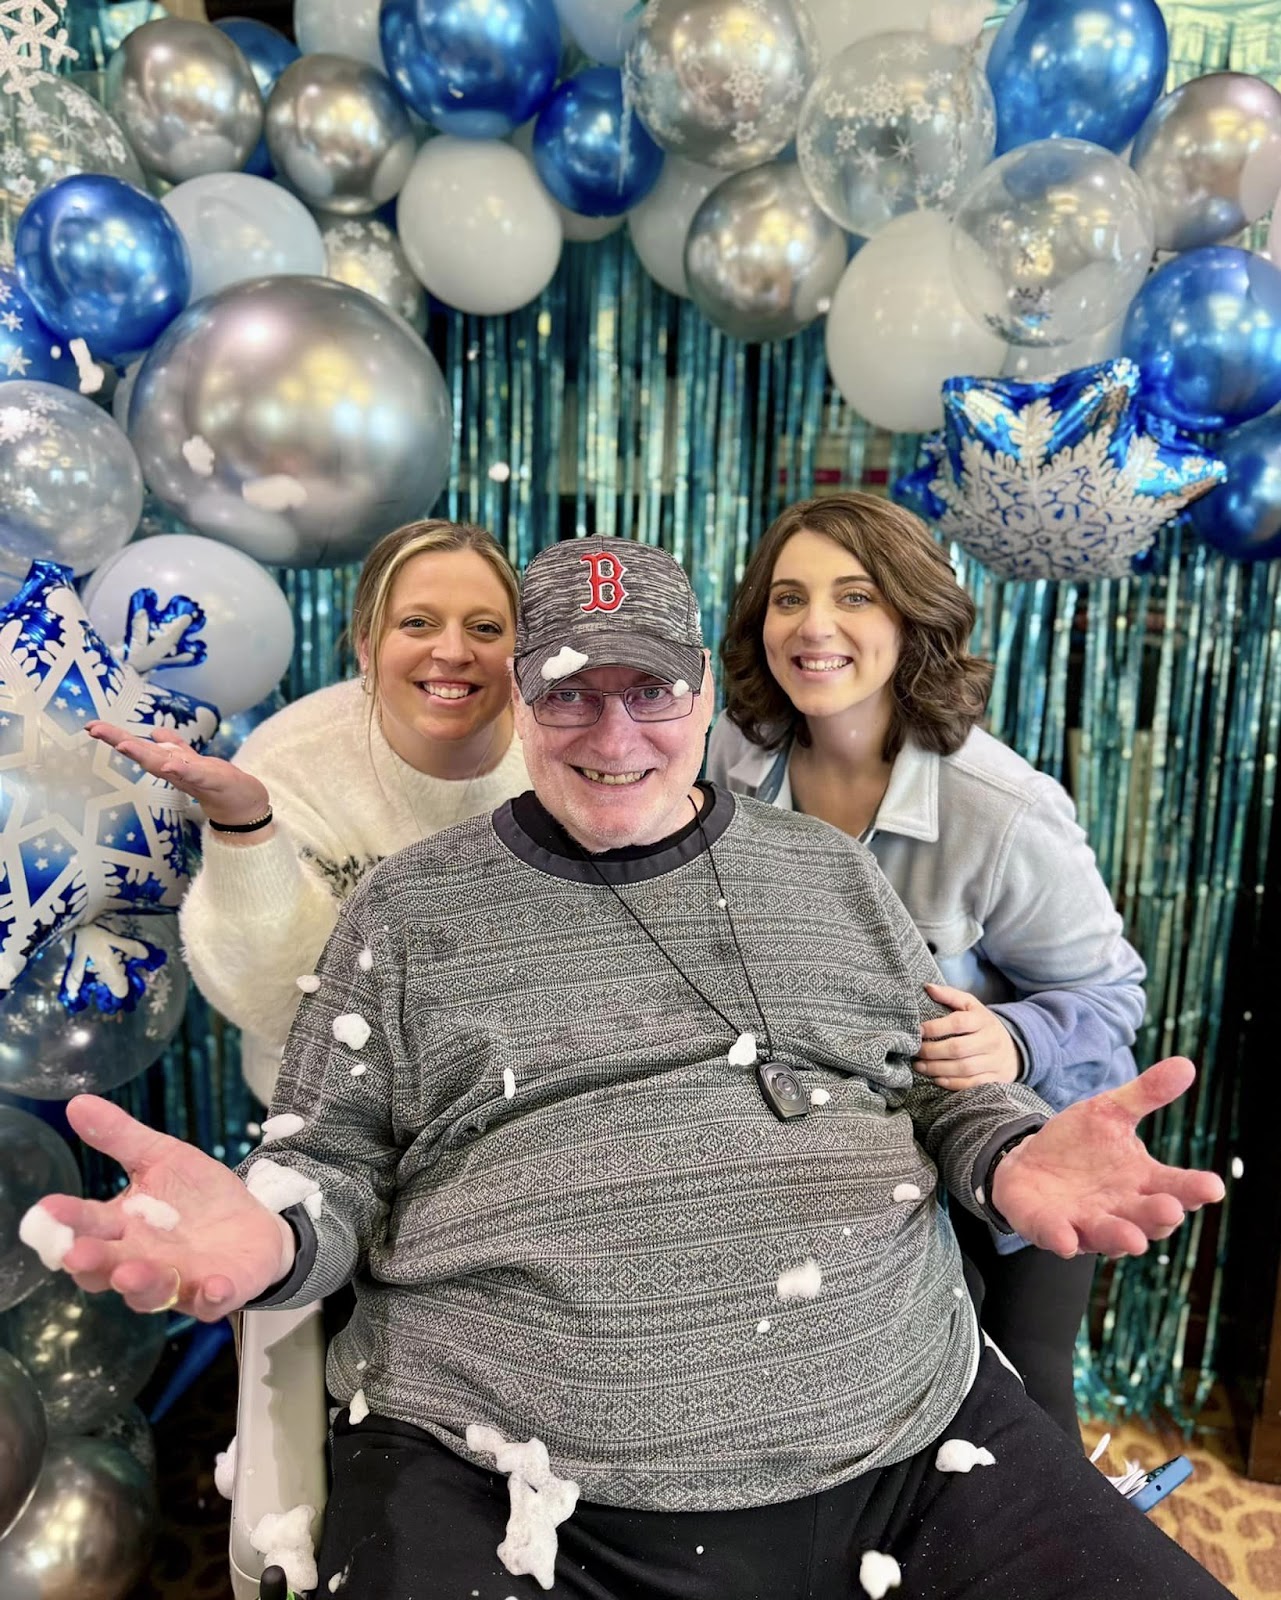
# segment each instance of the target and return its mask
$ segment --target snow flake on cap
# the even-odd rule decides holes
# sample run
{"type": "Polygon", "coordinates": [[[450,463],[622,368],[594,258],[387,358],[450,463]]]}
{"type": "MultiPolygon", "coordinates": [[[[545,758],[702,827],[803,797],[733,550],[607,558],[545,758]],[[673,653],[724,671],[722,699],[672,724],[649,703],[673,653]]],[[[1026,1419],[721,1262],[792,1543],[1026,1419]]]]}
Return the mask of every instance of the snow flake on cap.
{"type": "Polygon", "coordinates": [[[576,673],[586,666],[589,659],[587,655],[564,644],[556,655],[544,662],[541,668],[541,675],[545,681],[552,682],[576,673]]]}
{"type": "Polygon", "coordinates": [[[862,1555],[859,1571],[860,1585],[871,1600],[883,1600],[890,1589],[899,1587],[901,1583],[901,1570],[897,1561],[892,1557],[876,1551],[867,1551],[862,1555]]]}
{"type": "Polygon", "coordinates": [[[685,679],[677,679],[671,686],[672,694],[677,697],[682,696],[690,692],[690,685],[685,679]]]}
{"type": "Polygon", "coordinates": [[[957,1438],[945,1441],[938,1449],[935,1460],[936,1467],[940,1472],[957,1473],[968,1473],[976,1466],[990,1466],[995,1464],[995,1457],[985,1448],[976,1446],[967,1440],[957,1438]]]}
{"type": "Polygon", "coordinates": [[[777,1282],[777,1294],[779,1299],[785,1300],[797,1298],[813,1299],[821,1292],[822,1274],[817,1262],[810,1256],[800,1265],[780,1273],[777,1282]]]}
{"type": "Polygon", "coordinates": [[[343,1013],[332,1020],[332,1033],[336,1041],[354,1050],[361,1050],[369,1039],[371,1031],[369,1023],[358,1013],[343,1013]]]}

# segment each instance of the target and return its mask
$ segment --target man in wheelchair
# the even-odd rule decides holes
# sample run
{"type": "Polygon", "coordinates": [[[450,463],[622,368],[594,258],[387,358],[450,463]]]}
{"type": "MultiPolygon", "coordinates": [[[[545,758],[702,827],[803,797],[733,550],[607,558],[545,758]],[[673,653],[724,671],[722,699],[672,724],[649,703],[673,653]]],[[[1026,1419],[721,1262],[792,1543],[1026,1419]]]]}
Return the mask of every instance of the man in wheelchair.
{"type": "Polygon", "coordinates": [[[43,1208],[75,1235],[62,1264],[86,1290],[117,1289],[140,1311],[175,1306],[208,1321],[243,1306],[302,1306],[353,1283],[356,1310],[328,1351],[328,1388],[345,1403],[331,1430],[332,1487],[318,1564],[320,1592],[408,1600],[529,1597],[550,1586],[576,1600],[829,1600],[872,1594],[1206,1600],[1228,1593],[1115,1492],[983,1344],[941,1197],[1054,1253],[1137,1254],[1224,1191],[1215,1175],[1159,1166],[1135,1136],[1137,1121],[1187,1090],[1193,1067],[1178,1058],[1056,1116],[1018,1083],[948,1093],[912,1070],[935,964],[865,848],[827,825],[696,782],[714,697],[694,596],[678,565],[658,549],[607,538],[556,544],[530,564],[519,623],[513,699],[534,791],[384,861],[349,900],[291,1033],[264,1146],[240,1174],[90,1096],[68,1107],[80,1136],[124,1165],[131,1188],[106,1204],[51,1196],[43,1208]],[[162,1228],[140,1194],[173,1208],[162,1228]]]}

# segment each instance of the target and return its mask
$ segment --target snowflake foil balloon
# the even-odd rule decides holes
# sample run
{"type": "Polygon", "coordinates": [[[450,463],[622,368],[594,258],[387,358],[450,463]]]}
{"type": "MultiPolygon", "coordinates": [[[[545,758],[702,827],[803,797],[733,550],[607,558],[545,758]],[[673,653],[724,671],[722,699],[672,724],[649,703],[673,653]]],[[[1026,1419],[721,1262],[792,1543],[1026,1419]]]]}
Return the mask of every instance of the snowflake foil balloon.
{"type": "Polygon", "coordinates": [[[15,983],[30,957],[48,942],[92,923],[106,911],[145,912],[176,908],[190,875],[196,833],[184,796],[83,730],[95,719],[111,721],[144,738],[158,728],[171,728],[200,749],[217,730],[219,714],[209,706],[143,681],[134,669],[116,659],[89,624],[65,566],[37,561],[17,595],[0,612],[0,995],[15,983]]]}
{"type": "Polygon", "coordinates": [[[944,431],[925,441],[925,463],[895,485],[895,497],[938,525],[940,532],[999,575],[1019,579],[1088,580],[1128,575],[1166,521],[1227,477],[1224,463],[1165,427],[1142,421],[1136,406],[1140,372],[1132,361],[1119,359],[1070,372],[1055,380],[1027,383],[995,378],[953,377],[943,384],[944,431]]]}

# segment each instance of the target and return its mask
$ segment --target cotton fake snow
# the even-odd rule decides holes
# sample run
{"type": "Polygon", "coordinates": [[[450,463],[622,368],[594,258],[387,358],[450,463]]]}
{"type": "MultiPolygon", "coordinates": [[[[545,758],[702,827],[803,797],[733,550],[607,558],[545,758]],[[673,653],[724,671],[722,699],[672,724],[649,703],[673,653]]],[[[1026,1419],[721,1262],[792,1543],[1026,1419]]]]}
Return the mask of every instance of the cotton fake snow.
{"type": "Polygon", "coordinates": [[[335,1593],[346,1582],[350,1568],[350,1563],[329,1578],[327,1586],[330,1593],[335,1593]]]}
{"type": "Polygon", "coordinates": [[[171,1231],[180,1219],[177,1209],[167,1202],[138,1191],[133,1191],[122,1202],[122,1211],[127,1214],[139,1216],[143,1222],[156,1229],[171,1231]]]}
{"type": "Polygon", "coordinates": [[[862,1555],[859,1571],[860,1585],[871,1600],[883,1600],[890,1589],[899,1587],[901,1583],[901,1571],[898,1563],[893,1557],[874,1551],[867,1551],[862,1555]]]}
{"type": "Polygon", "coordinates": [[[589,657],[565,644],[554,656],[545,661],[541,669],[541,675],[545,681],[555,681],[577,672],[587,665],[589,657]]]}
{"type": "Polygon", "coordinates": [[[251,1545],[264,1556],[264,1566],[277,1565],[284,1569],[289,1588],[295,1592],[314,1589],[318,1581],[311,1528],[316,1512],[311,1505],[298,1505],[285,1513],[265,1513],[250,1533],[251,1545]]]}
{"type": "Polygon", "coordinates": [[[759,1321],[756,1326],[756,1331],[758,1335],[762,1335],[770,1331],[771,1323],[769,1319],[765,1318],[759,1321]]]}
{"type": "Polygon", "coordinates": [[[21,1242],[37,1253],[44,1267],[49,1271],[62,1269],[63,1259],[75,1240],[75,1235],[69,1226],[58,1221],[38,1203],[28,1209],[21,1219],[18,1231],[21,1242]]]}
{"type": "Polygon", "coordinates": [[[821,1269],[811,1256],[798,1266],[784,1271],[779,1276],[777,1282],[777,1294],[779,1299],[785,1300],[798,1298],[811,1299],[820,1293],[822,1282],[821,1269]]]}
{"type": "Polygon", "coordinates": [[[264,1120],[262,1127],[262,1142],[266,1143],[289,1137],[301,1131],[305,1125],[305,1119],[294,1113],[280,1113],[264,1120]]]}
{"type": "Polygon", "coordinates": [[[228,1500],[233,1499],[236,1462],[237,1436],[234,1436],[225,1450],[217,1453],[215,1460],[214,1477],[215,1487],[220,1496],[228,1500]]]}
{"type": "Polygon", "coordinates": [[[359,1063],[352,1066],[349,1073],[353,1077],[358,1077],[364,1075],[368,1069],[365,1063],[359,1063]]]}
{"type": "Polygon", "coordinates": [[[351,1424],[357,1425],[365,1420],[369,1413],[369,1407],[362,1387],[357,1389],[353,1395],[349,1404],[349,1420],[351,1424]]]}
{"type": "Polygon", "coordinates": [[[356,1371],[362,1371],[366,1369],[368,1365],[368,1361],[363,1358],[356,1362],[356,1371]]]}
{"type": "Polygon", "coordinates": [[[936,1469],[943,1472],[968,1473],[976,1466],[990,1466],[995,1464],[995,1458],[986,1448],[977,1447],[967,1440],[957,1438],[945,1441],[938,1449],[935,1461],[936,1469]]]}
{"type": "Polygon", "coordinates": [[[345,1013],[334,1018],[332,1024],[332,1033],[336,1041],[354,1050],[362,1049],[370,1037],[371,1029],[369,1023],[358,1013],[345,1013]]]}
{"type": "Polygon", "coordinates": [[[181,447],[181,453],[189,468],[195,475],[206,478],[212,475],[215,459],[215,453],[204,437],[198,434],[186,440],[181,447]]]}
{"type": "Polygon", "coordinates": [[[311,1196],[320,1196],[319,1186],[314,1179],[305,1174],[275,1162],[268,1158],[259,1158],[250,1168],[244,1181],[249,1193],[268,1209],[278,1213],[298,1203],[307,1203],[311,1196]]]}
{"type": "Polygon", "coordinates": [[[497,1555],[512,1576],[532,1575],[544,1590],[552,1589],[558,1541],[555,1528],[572,1514],[579,1497],[579,1486],[552,1473],[546,1447],[536,1437],[523,1444],[506,1441],[496,1429],[472,1423],[466,1430],[467,1447],[478,1454],[493,1454],[497,1471],[507,1474],[511,1507],[504,1540],[497,1548],[497,1555]]]}
{"type": "Polygon", "coordinates": [[[731,1066],[744,1067],[754,1065],[757,1059],[756,1037],[752,1032],[745,1032],[740,1034],[728,1052],[728,1061],[731,1066]]]}
{"type": "Polygon", "coordinates": [[[682,679],[677,679],[671,686],[673,696],[680,697],[690,692],[690,686],[688,682],[682,679]]]}
{"type": "Polygon", "coordinates": [[[504,1098],[510,1100],[515,1097],[516,1085],[513,1069],[506,1067],[503,1071],[504,1098]]]}
{"type": "Polygon", "coordinates": [[[323,1208],[323,1193],[318,1189],[304,1197],[303,1204],[306,1211],[314,1220],[318,1220],[322,1214],[323,1208]]]}
{"type": "Polygon", "coordinates": [[[921,1199],[921,1190],[916,1184],[904,1182],[896,1185],[893,1191],[892,1198],[895,1203],[907,1202],[921,1199]]]}
{"type": "Polygon", "coordinates": [[[810,1105],[818,1107],[827,1104],[831,1098],[830,1092],[822,1088],[816,1088],[811,1090],[810,1095],[810,1105]]]}
{"type": "Polygon", "coordinates": [[[1090,1455],[1089,1460],[1091,1464],[1097,1464],[1108,1448],[1112,1437],[1110,1432],[1105,1432],[1101,1437],[1090,1455]]]}
{"type": "Polygon", "coordinates": [[[77,367],[79,393],[87,395],[96,393],[101,389],[105,376],[104,369],[93,360],[86,341],[78,337],[70,340],[68,349],[77,367]]]}
{"type": "Polygon", "coordinates": [[[321,980],[315,973],[298,976],[295,981],[298,989],[307,994],[314,993],[319,989],[321,980]]]}
{"type": "Polygon", "coordinates": [[[1241,1179],[1244,1175],[1244,1164],[1242,1159],[1238,1156],[1234,1156],[1231,1161],[1230,1168],[1231,1176],[1235,1179],[1241,1179]]]}
{"type": "Polygon", "coordinates": [[[364,947],[359,953],[356,959],[356,963],[359,970],[367,972],[372,969],[374,960],[373,953],[370,948],[364,947]]]}
{"type": "Polygon", "coordinates": [[[274,474],[245,481],[241,487],[242,498],[248,503],[258,508],[273,511],[282,511],[304,504],[307,499],[307,490],[298,480],[287,474],[274,474]]]}

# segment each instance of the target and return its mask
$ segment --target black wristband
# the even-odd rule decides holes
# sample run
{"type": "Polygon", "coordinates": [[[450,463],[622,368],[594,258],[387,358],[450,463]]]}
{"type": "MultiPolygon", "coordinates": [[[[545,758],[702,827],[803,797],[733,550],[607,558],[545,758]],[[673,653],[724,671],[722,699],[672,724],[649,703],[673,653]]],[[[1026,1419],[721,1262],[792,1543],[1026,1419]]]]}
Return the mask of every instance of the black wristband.
{"type": "Polygon", "coordinates": [[[221,824],[209,818],[206,819],[210,828],[217,832],[229,834],[245,834],[257,831],[269,825],[274,820],[272,811],[269,807],[265,814],[261,817],[245,824],[221,824]]]}

